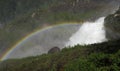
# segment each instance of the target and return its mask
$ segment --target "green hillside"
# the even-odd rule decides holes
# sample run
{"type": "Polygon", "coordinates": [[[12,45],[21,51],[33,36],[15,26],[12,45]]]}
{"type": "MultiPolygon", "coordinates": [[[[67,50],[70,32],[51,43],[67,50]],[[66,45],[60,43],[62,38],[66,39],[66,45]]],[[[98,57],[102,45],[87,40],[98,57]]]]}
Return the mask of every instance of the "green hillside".
{"type": "MultiPolygon", "coordinates": [[[[102,0],[104,1],[98,0],[0,0],[0,22],[7,22],[11,20],[13,20],[20,17],[21,16],[25,15],[29,13],[36,13],[36,17],[37,16],[36,18],[39,18],[41,16],[46,14],[47,15],[43,17],[45,17],[43,20],[48,17],[48,15],[56,13],[56,14],[62,12],[74,14],[75,13],[79,13],[79,14],[89,11],[89,12],[95,9],[104,9],[103,7],[111,6],[108,4],[115,1],[111,0],[102,0]]],[[[115,0],[116,4],[118,3],[116,2],[120,0],[115,0]]]]}
{"type": "Polygon", "coordinates": [[[40,56],[30,57],[19,59],[12,59],[4,61],[0,63],[0,71],[119,71],[120,69],[119,64],[120,66],[120,40],[116,40],[118,41],[111,41],[99,44],[96,44],[85,46],[76,45],[76,46],[68,48],[65,48],[60,52],[52,54],[44,54],[40,56]]]}
{"type": "MultiPolygon", "coordinates": [[[[81,46],[82,45],[77,45],[73,47],[68,47],[61,50],[60,52],[48,54],[44,54],[39,56],[30,57],[18,59],[11,59],[0,62],[0,71],[120,71],[120,38],[117,40],[113,40],[101,43],[89,45],[81,46]]],[[[110,15],[107,17],[106,16],[105,22],[106,22],[110,21],[106,19],[108,18],[108,19],[111,18],[115,20],[111,22],[115,22],[116,21],[119,25],[120,21],[117,20],[120,19],[120,15],[117,15],[117,19],[115,16],[114,18],[114,15],[119,14],[120,14],[120,9],[112,16],[110,15]]]]}
{"type": "MultiPolygon", "coordinates": [[[[0,58],[4,51],[6,50],[10,47],[12,46],[19,40],[28,34],[36,30],[41,28],[45,25],[51,25],[58,24],[62,22],[82,22],[88,20],[92,20],[92,21],[99,17],[104,16],[105,16],[109,13],[111,13],[115,6],[116,7],[120,2],[119,0],[112,1],[114,0],[64,0],[0,0],[0,58]]],[[[45,54],[38,56],[30,57],[19,59],[11,59],[0,62],[0,71],[120,71],[120,40],[119,36],[120,35],[116,35],[118,40],[110,41],[98,44],[89,45],[83,46],[77,45],[73,47],[68,48],[64,48],[64,49],[57,53],[49,54],[45,54]]],[[[113,15],[109,15],[106,19],[105,26],[113,31],[112,33],[108,33],[107,37],[110,39],[113,39],[113,35],[117,29],[117,33],[119,34],[120,29],[119,28],[120,19],[120,15],[115,16],[115,14],[111,14],[113,15]],[[115,24],[116,24],[115,27],[111,26],[115,24]]],[[[120,14],[119,10],[116,13],[120,14]]]]}
{"type": "Polygon", "coordinates": [[[113,11],[119,3],[119,0],[114,0],[116,1],[110,0],[74,0],[0,0],[0,58],[1,56],[5,50],[9,49],[12,46],[19,40],[24,37],[28,34],[36,30],[41,28],[46,25],[52,25],[57,24],[63,22],[80,22],[88,20],[93,20],[101,16],[104,16],[113,11]]]}

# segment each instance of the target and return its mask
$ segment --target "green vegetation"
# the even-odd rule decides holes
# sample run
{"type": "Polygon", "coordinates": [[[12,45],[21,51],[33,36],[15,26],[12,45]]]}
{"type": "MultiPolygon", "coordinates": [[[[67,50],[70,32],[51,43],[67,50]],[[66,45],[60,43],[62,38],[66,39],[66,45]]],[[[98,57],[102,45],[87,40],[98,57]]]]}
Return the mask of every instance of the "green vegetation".
{"type": "Polygon", "coordinates": [[[92,20],[98,18],[99,16],[103,16],[103,13],[101,12],[107,11],[111,12],[109,11],[112,5],[107,5],[112,1],[108,0],[102,0],[104,1],[98,0],[0,0],[0,38],[0,58],[2,54],[2,53],[10,47],[14,45],[17,41],[24,37],[28,34],[36,30],[41,28],[45,25],[52,25],[57,24],[61,22],[79,22],[87,20],[92,20]]]}
{"type": "Polygon", "coordinates": [[[38,56],[30,57],[19,59],[14,59],[6,60],[0,63],[0,71],[119,71],[120,69],[119,64],[120,66],[120,40],[115,40],[117,41],[111,41],[98,44],[96,44],[85,46],[76,45],[76,46],[68,48],[65,48],[60,52],[52,54],[45,54],[38,56]]]}
{"type": "Polygon", "coordinates": [[[57,0],[16,0],[18,1],[14,0],[0,0],[0,19],[1,19],[0,21],[3,22],[8,22],[8,20],[10,20],[15,19],[15,18],[20,16],[25,15],[28,13],[32,13],[30,14],[34,13],[37,14],[36,17],[38,14],[38,17],[42,16],[40,14],[46,13],[51,14],[49,13],[53,13],[53,14],[61,11],[64,12],[72,13],[85,12],[90,11],[88,10],[92,9],[91,11],[98,8],[102,8],[103,6],[101,5],[104,5],[105,8],[105,2],[108,3],[109,3],[109,0],[108,1],[106,0],[101,1],[99,0],[59,0],[61,1],[57,0]],[[97,3],[99,2],[99,4],[95,4],[97,3]],[[82,10],[84,11],[79,11],[82,10]]]}
{"type": "MultiPolygon", "coordinates": [[[[101,15],[99,14],[102,12],[107,8],[106,3],[107,3],[111,0],[104,0],[103,2],[99,0],[17,0],[19,1],[13,0],[9,0],[7,3],[6,0],[0,0],[0,10],[1,8],[0,15],[1,22],[0,25],[0,44],[1,48],[0,55],[2,54],[2,51],[13,45],[16,41],[33,31],[40,28],[45,24],[48,23],[46,24],[52,25],[53,23],[56,24],[59,22],[65,22],[76,21],[78,22],[88,20],[92,18],[96,18],[101,15]]],[[[62,49],[61,52],[50,54],[45,54],[38,56],[24,58],[18,59],[11,59],[0,62],[0,71],[120,71],[120,39],[118,40],[110,41],[102,43],[89,45],[83,46],[77,45],[73,47],[67,48],[62,49]]],[[[118,24],[120,21],[118,20],[117,21],[118,24]]],[[[118,19],[119,16],[114,20],[118,19]]],[[[111,17],[114,18],[114,15],[111,17]]],[[[105,19],[108,21],[110,20],[105,19]]]]}

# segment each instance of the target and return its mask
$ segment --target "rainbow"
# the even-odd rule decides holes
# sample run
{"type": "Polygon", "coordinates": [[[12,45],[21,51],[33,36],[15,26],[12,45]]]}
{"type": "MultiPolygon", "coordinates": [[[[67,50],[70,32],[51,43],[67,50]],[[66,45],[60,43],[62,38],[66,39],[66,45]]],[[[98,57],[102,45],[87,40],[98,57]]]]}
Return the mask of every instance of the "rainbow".
{"type": "MultiPolygon", "coordinates": [[[[17,42],[11,47],[3,53],[2,57],[0,58],[0,62],[1,61],[5,60],[8,55],[16,48],[18,47],[16,46],[22,45],[20,44],[24,43],[25,39],[26,40],[30,37],[38,33],[51,28],[55,26],[64,25],[66,24],[64,23],[61,24],[53,25],[43,27],[43,28],[36,30],[33,32],[27,35],[23,38],[17,42]]],[[[79,24],[74,22],[72,23],[68,23],[71,24],[79,24]]]]}
{"type": "Polygon", "coordinates": [[[57,26],[55,25],[50,25],[52,26],[47,26],[40,29],[36,30],[33,32],[29,34],[28,34],[20,40],[7,50],[5,51],[0,59],[0,61],[3,61],[9,54],[10,53],[14,50],[12,49],[14,49],[22,43],[24,43],[24,41],[28,39],[30,37],[40,32],[53,27],[53,26],[57,26]]]}

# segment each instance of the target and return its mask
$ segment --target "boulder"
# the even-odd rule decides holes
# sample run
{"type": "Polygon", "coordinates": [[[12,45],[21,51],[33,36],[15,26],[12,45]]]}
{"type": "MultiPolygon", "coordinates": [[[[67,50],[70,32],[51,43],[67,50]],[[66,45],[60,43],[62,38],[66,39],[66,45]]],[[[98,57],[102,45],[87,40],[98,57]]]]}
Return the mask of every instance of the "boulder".
{"type": "Polygon", "coordinates": [[[50,53],[55,53],[60,52],[60,48],[58,47],[54,47],[52,48],[47,52],[50,53]]]}

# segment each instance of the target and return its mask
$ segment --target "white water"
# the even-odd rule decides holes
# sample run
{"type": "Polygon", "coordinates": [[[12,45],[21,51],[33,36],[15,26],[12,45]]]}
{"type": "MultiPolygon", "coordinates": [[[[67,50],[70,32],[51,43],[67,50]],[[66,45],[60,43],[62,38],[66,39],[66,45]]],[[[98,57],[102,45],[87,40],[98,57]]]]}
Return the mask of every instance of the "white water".
{"type": "Polygon", "coordinates": [[[87,22],[83,23],[83,24],[76,33],[71,36],[68,43],[67,42],[66,46],[73,46],[78,44],[83,45],[91,44],[95,43],[99,43],[103,42],[107,40],[105,36],[104,23],[104,17],[102,17],[100,18],[94,22],[87,22]]]}
{"type": "Polygon", "coordinates": [[[86,22],[82,24],[84,25],[76,24],[65,24],[54,26],[50,28],[47,28],[41,31],[41,30],[28,37],[21,42],[17,45],[16,45],[14,49],[9,52],[2,60],[14,58],[21,58],[31,56],[42,55],[40,54],[46,53],[52,48],[56,46],[60,48],[61,49],[65,46],[73,46],[78,44],[83,45],[87,44],[91,44],[105,41],[106,40],[105,36],[104,25],[104,17],[101,18],[94,22],[86,22]],[[74,34],[72,33],[77,32],[74,34]],[[70,42],[67,42],[68,41],[70,42]]]}

